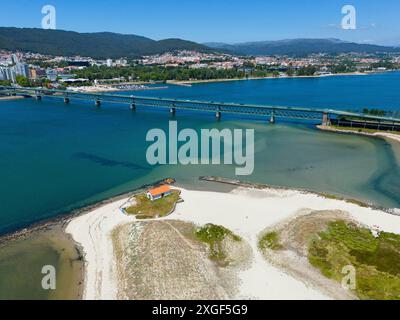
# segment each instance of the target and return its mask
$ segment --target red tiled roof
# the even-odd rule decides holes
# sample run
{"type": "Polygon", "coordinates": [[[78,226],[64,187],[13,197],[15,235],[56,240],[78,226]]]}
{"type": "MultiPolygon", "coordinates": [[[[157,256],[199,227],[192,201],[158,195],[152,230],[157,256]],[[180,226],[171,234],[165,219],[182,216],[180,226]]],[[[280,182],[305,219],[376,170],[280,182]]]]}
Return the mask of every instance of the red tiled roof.
{"type": "Polygon", "coordinates": [[[159,195],[164,194],[162,193],[166,193],[172,190],[171,189],[169,186],[165,185],[158,187],[150,190],[148,191],[153,197],[159,195]]]}

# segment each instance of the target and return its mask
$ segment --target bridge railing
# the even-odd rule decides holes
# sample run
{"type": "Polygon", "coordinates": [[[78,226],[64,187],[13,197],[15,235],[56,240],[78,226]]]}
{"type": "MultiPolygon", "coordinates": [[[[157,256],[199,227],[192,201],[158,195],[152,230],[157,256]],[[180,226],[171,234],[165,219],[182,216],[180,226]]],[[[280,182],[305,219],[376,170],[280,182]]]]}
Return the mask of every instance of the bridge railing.
{"type": "Polygon", "coordinates": [[[17,94],[27,94],[39,96],[43,95],[64,98],[72,98],[84,100],[93,100],[97,103],[101,101],[115,103],[126,103],[144,106],[172,108],[178,109],[204,111],[253,115],[272,116],[279,118],[308,119],[311,120],[321,120],[324,115],[330,118],[351,117],[368,121],[378,121],[400,122],[400,118],[396,118],[392,116],[382,116],[370,115],[358,112],[353,112],[331,109],[278,106],[272,106],[209,101],[191,100],[164,98],[148,97],[129,95],[123,95],[112,93],[93,93],[69,91],[55,89],[39,88],[21,88],[0,86],[0,90],[15,92],[17,94]]]}

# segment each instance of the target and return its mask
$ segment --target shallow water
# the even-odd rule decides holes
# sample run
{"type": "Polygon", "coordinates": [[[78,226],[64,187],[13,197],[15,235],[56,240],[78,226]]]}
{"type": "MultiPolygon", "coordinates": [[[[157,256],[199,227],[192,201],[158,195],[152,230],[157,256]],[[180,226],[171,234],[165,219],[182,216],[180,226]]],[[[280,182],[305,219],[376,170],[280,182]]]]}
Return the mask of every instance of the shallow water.
{"type": "Polygon", "coordinates": [[[33,299],[38,300],[78,299],[81,295],[81,285],[83,273],[83,266],[78,254],[72,242],[62,233],[61,229],[54,229],[50,231],[36,232],[28,237],[10,241],[0,247],[0,300],[12,299],[25,300],[29,300],[33,299]],[[41,273],[44,266],[53,266],[56,271],[56,290],[44,290],[42,286],[42,280],[45,275],[41,273]]]}

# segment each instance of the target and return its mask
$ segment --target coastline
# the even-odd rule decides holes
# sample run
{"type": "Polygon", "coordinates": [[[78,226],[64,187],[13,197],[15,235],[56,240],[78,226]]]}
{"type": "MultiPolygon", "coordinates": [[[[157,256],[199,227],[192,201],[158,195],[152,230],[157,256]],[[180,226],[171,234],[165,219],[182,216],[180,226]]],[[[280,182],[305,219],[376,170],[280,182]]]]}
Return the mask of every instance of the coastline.
{"type": "Polygon", "coordinates": [[[353,130],[340,129],[330,126],[318,125],[317,128],[322,131],[323,131],[346,134],[353,134],[371,137],[386,139],[390,140],[391,142],[395,142],[400,143],[400,134],[393,133],[381,131],[372,133],[368,132],[359,131],[353,130]]]}
{"type": "MultiPolygon", "coordinates": [[[[257,77],[241,78],[231,78],[217,79],[195,80],[169,80],[165,81],[165,85],[166,84],[191,87],[194,84],[205,84],[210,83],[229,82],[242,81],[255,80],[278,79],[306,79],[334,77],[349,76],[366,76],[376,74],[395,72],[400,70],[387,70],[385,71],[361,72],[339,73],[322,75],[300,76],[282,76],[284,77],[276,76],[257,77]]],[[[73,87],[83,92],[90,93],[107,93],[128,91],[126,89],[120,89],[109,86],[103,85],[98,85],[96,86],[91,86],[73,87]]],[[[163,86],[159,87],[151,87],[141,88],[133,90],[128,90],[129,91],[139,91],[156,90],[167,89],[167,86],[163,86]]],[[[0,97],[0,101],[23,99],[25,97],[15,96],[10,97],[0,97]]],[[[139,82],[130,83],[133,85],[150,85],[155,84],[152,82],[137,81],[139,82]]]]}
{"type": "Polygon", "coordinates": [[[25,99],[25,97],[21,96],[0,96],[0,102],[3,101],[7,101],[18,100],[25,99]]]}
{"type": "MultiPolygon", "coordinates": [[[[281,77],[277,76],[255,77],[244,78],[220,79],[195,80],[181,80],[183,81],[175,80],[167,80],[167,84],[180,85],[189,85],[196,84],[211,83],[226,82],[241,81],[254,80],[277,79],[285,79],[318,78],[322,78],[340,76],[366,76],[379,73],[385,73],[383,72],[371,72],[367,73],[355,72],[350,73],[342,73],[323,75],[301,76],[289,76],[281,77]]],[[[394,72],[390,70],[384,72],[394,72]]]]}
{"type": "MultiPolygon", "coordinates": [[[[81,262],[82,267],[79,273],[77,283],[78,291],[71,299],[82,299],[84,293],[85,279],[85,268],[83,259],[85,253],[81,244],[74,240],[72,236],[65,230],[71,221],[87,214],[97,209],[107,205],[112,204],[123,199],[129,198],[145,189],[169,180],[168,178],[158,181],[153,184],[147,184],[140,187],[94,203],[92,203],[69,212],[61,213],[58,216],[41,221],[29,224],[24,227],[0,234],[0,256],[2,252],[1,250],[11,247],[17,243],[25,241],[30,242],[35,238],[45,238],[47,244],[54,245],[54,248],[61,249],[58,253],[66,255],[65,245],[72,247],[70,251],[73,249],[76,258],[63,257],[72,262],[81,262]]],[[[71,284],[67,281],[62,279],[64,283],[71,284]]]]}
{"type": "MultiPolygon", "coordinates": [[[[115,92],[136,91],[163,90],[168,88],[167,86],[155,87],[149,87],[132,89],[128,89],[124,88],[124,89],[117,88],[104,86],[105,87],[97,86],[89,86],[85,87],[80,87],[75,89],[77,89],[81,92],[90,93],[111,93],[115,92]]],[[[69,90],[73,92],[77,90],[69,90]]],[[[148,85],[152,83],[147,83],[148,85]]]]}
{"type": "MultiPolygon", "coordinates": [[[[373,228],[377,225],[384,231],[400,233],[399,223],[400,217],[396,214],[391,214],[376,208],[361,206],[354,202],[328,197],[309,191],[285,188],[276,188],[265,185],[244,183],[217,178],[213,178],[215,183],[231,183],[237,187],[230,192],[193,191],[180,188],[184,202],[178,204],[176,210],[168,217],[157,219],[157,221],[183,221],[203,225],[209,223],[213,223],[227,227],[247,241],[253,249],[254,259],[250,268],[239,272],[241,283],[238,294],[233,299],[275,299],[279,298],[302,299],[330,299],[325,294],[278,269],[264,260],[257,250],[257,238],[259,233],[266,228],[293,216],[306,208],[314,210],[341,210],[349,213],[358,221],[373,228]],[[269,281],[255,281],[259,276],[268,277],[269,281]],[[294,290],[286,297],[288,288],[294,290]],[[218,214],[216,214],[214,205],[218,207],[218,214]],[[273,212],[273,215],[266,215],[265,212],[273,212]],[[288,286],[282,288],[282,282],[288,286]]],[[[84,253],[85,265],[85,278],[84,299],[116,299],[118,290],[118,284],[114,251],[111,239],[111,234],[117,227],[137,221],[134,217],[121,214],[120,207],[130,199],[128,195],[120,199],[103,205],[72,219],[65,230],[72,235],[73,239],[81,246],[84,253]]]]}

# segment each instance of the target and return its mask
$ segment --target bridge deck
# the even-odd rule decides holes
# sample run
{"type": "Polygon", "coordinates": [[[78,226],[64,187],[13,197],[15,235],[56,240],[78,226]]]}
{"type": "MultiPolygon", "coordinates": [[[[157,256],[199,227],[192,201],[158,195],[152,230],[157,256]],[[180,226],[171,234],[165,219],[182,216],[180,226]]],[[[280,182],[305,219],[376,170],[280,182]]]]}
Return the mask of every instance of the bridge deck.
{"type": "Polygon", "coordinates": [[[309,120],[319,120],[332,118],[333,119],[346,117],[364,121],[369,121],[377,123],[383,122],[396,124],[400,123],[400,119],[390,117],[369,115],[361,113],[344,111],[331,109],[307,108],[298,107],[272,106],[249,104],[230,103],[210,101],[189,100],[123,95],[111,93],[89,93],[39,88],[28,88],[0,87],[0,93],[33,96],[50,96],[56,98],[69,99],[90,100],[97,101],[97,105],[103,102],[118,103],[154,107],[158,107],[196,111],[217,112],[218,114],[225,113],[266,116],[280,118],[302,119],[309,120]]]}

